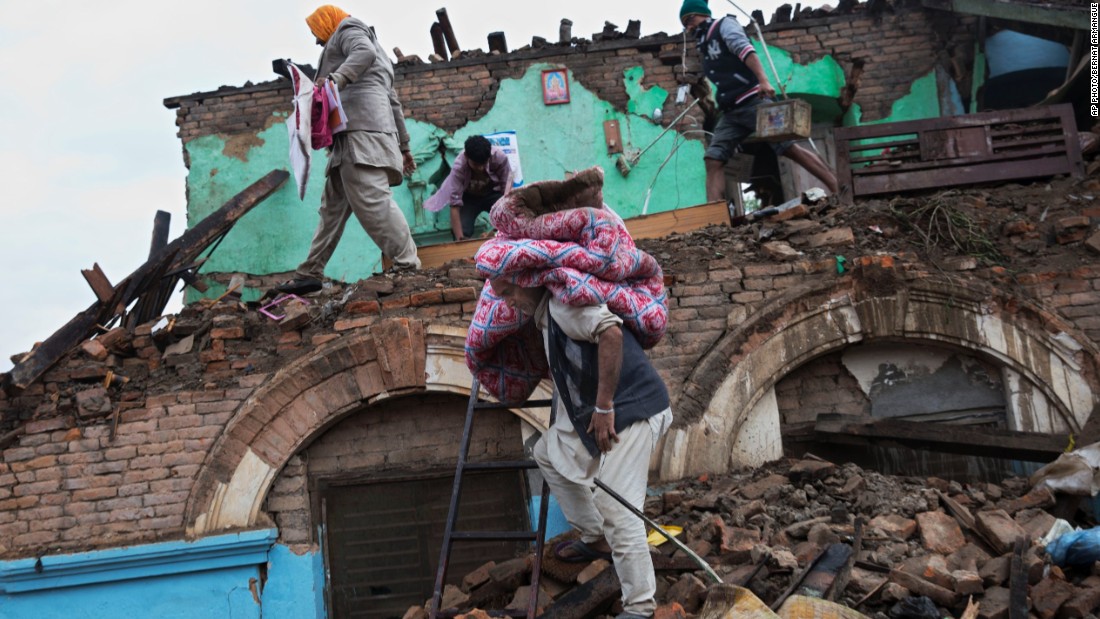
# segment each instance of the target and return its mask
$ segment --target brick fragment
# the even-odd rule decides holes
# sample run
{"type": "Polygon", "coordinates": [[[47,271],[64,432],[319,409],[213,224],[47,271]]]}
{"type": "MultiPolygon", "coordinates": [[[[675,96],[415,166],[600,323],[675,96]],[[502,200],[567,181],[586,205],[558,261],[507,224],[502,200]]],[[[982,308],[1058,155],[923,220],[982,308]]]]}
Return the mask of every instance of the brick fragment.
{"type": "Polygon", "coordinates": [[[1095,253],[1100,254],[1100,232],[1096,232],[1087,238],[1084,243],[1087,248],[1095,253]]]}
{"type": "Polygon", "coordinates": [[[753,500],[761,498],[771,490],[779,488],[789,483],[787,477],[777,474],[773,474],[766,477],[743,486],[739,490],[742,496],[749,500],[753,500]]]}
{"type": "Polygon", "coordinates": [[[1044,579],[1029,589],[1029,596],[1031,600],[1033,612],[1041,619],[1054,619],[1062,605],[1076,594],[1076,589],[1073,585],[1059,578],[1050,577],[1044,579]]]}
{"type": "Polygon", "coordinates": [[[374,314],[379,312],[381,308],[380,303],[376,300],[353,300],[344,305],[344,310],[346,314],[374,314]]]}
{"type": "Polygon", "coordinates": [[[497,564],[493,561],[489,561],[463,577],[463,587],[468,591],[481,585],[489,580],[489,570],[497,564]]]}
{"type": "Polygon", "coordinates": [[[1063,604],[1058,614],[1058,619],[1076,619],[1085,617],[1090,615],[1100,608],[1100,586],[1094,586],[1092,587],[1078,588],[1072,597],[1063,604]]]}
{"type": "Polygon", "coordinates": [[[694,614],[701,608],[707,591],[707,586],[697,577],[691,573],[682,575],[678,581],[669,588],[666,598],[669,602],[679,604],[685,612],[694,614]]]}
{"type": "Polygon", "coordinates": [[[94,388],[84,390],[77,392],[75,397],[79,416],[85,418],[96,417],[110,413],[114,408],[105,388],[99,387],[92,387],[94,388]]]}
{"type": "Polygon", "coordinates": [[[930,551],[942,554],[951,554],[963,547],[966,543],[960,527],[953,517],[937,511],[917,514],[916,518],[924,547],[930,551]]]}
{"type": "Polygon", "coordinates": [[[212,328],[210,332],[210,337],[213,339],[221,339],[226,340],[243,339],[245,336],[245,332],[243,327],[227,327],[225,328],[212,328]]]}
{"type": "Polygon", "coordinates": [[[906,518],[897,514],[888,514],[890,515],[879,516],[872,519],[869,524],[889,536],[902,541],[906,540],[913,536],[917,530],[917,524],[915,520],[906,518]]]}
{"type": "Polygon", "coordinates": [[[850,227],[845,227],[830,230],[809,236],[808,245],[813,248],[832,246],[851,245],[855,243],[854,233],[850,227]]]}
{"type": "Polygon", "coordinates": [[[988,588],[981,600],[978,615],[979,619],[1007,619],[1009,612],[1010,590],[1004,587],[997,586],[988,588]]]}
{"type": "MultiPolygon", "coordinates": [[[[516,589],[513,598],[505,609],[516,610],[525,610],[529,607],[532,585],[522,585],[516,589]]],[[[544,609],[552,603],[552,597],[540,586],[538,590],[538,599],[536,603],[536,616],[541,615],[544,609]]]]}
{"type": "Polygon", "coordinates": [[[1014,220],[1005,223],[1002,228],[1002,233],[1006,236],[1017,236],[1025,234],[1034,230],[1036,225],[1026,220],[1014,220]]]}
{"type": "Polygon", "coordinates": [[[986,536],[994,546],[994,549],[1001,553],[1006,553],[1011,551],[1016,539],[1022,537],[1027,537],[1027,532],[1021,527],[1003,510],[994,510],[975,513],[975,528],[986,536]]]}
{"type": "Polygon", "coordinates": [[[81,349],[88,357],[97,361],[104,361],[110,353],[102,343],[95,339],[91,339],[83,342],[80,346],[81,349]]]}

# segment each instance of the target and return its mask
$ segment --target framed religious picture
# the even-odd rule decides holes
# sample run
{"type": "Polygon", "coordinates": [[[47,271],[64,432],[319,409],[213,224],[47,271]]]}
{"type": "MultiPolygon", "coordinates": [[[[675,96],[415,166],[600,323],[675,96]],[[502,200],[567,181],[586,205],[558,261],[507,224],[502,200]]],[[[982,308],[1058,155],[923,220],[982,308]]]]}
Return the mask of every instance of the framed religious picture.
{"type": "Polygon", "coordinates": [[[541,78],[543,96],[545,105],[552,105],[570,103],[570,94],[567,70],[563,68],[558,69],[551,69],[542,71],[541,78]]]}

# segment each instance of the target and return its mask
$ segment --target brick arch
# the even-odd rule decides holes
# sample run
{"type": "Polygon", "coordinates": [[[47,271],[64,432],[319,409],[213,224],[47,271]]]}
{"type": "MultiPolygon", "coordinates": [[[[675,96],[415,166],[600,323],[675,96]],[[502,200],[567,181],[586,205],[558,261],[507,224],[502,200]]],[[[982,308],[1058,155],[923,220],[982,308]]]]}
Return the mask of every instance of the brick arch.
{"type": "Polygon", "coordinates": [[[658,471],[662,479],[675,479],[706,472],[722,472],[734,467],[732,447],[754,406],[789,372],[817,356],[860,342],[887,341],[935,344],[966,349],[1011,368],[1045,395],[1067,428],[1078,432],[1100,406],[1100,350],[1058,317],[1029,302],[1006,294],[978,280],[963,283],[930,277],[901,281],[887,270],[873,266],[860,276],[791,290],[740,321],[734,315],[729,322],[740,326],[720,339],[689,376],[675,408],[679,421],[666,437],[658,471]]]}
{"type": "MultiPolygon", "coordinates": [[[[468,396],[471,376],[464,362],[465,329],[442,326],[428,326],[417,320],[402,318],[382,321],[366,329],[328,342],[276,372],[239,408],[205,459],[187,502],[184,521],[190,536],[230,528],[256,526],[261,518],[261,505],[279,471],[293,455],[348,414],[385,399],[417,392],[449,392],[468,396]]],[[[547,427],[548,418],[528,410],[517,409],[512,412],[535,427],[547,427]]]]}

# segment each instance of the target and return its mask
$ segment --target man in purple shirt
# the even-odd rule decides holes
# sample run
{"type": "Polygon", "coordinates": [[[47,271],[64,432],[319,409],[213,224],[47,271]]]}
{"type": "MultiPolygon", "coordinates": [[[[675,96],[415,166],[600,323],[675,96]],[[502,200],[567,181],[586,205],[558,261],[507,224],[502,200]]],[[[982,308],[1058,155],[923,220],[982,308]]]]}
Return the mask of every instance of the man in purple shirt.
{"type": "Polygon", "coordinates": [[[438,191],[425,202],[424,209],[431,211],[440,211],[445,203],[450,205],[450,216],[453,235],[457,242],[473,236],[477,217],[480,213],[489,211],[494,203],[511,190],[513,179],[513,174],[507,157],[500,148],[492,146],[487,138],[475,134],[466,140],[463,152],[456,157],[450,173],[438,191]]]}

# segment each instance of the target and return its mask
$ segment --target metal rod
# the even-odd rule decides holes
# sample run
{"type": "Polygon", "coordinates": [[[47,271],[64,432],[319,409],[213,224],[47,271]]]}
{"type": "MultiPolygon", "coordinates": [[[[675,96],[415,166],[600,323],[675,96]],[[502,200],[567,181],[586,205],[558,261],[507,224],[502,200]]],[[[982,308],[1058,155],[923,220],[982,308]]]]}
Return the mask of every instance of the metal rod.
{"type": "Polygon", "coordinates": [[[594,479],[594,483],[601,489],[638,517],[651,526],[669,541],[690,556],[715,582],[719,584],[723,582],[721,578],[705,560],[700,557],[693,551],[666,531],[623,497],[610,488],[599,479],[594,479]]]}
{"type": "Polygon", "coordinates": [[[699,103],[699,99],[696,99],[687,107],[648,145],[635,155],[630,157],[630,164],[633,165],[639,161],[642,155],[654,145],[685,116],[693,107],[699,103]]]}
{"type": "Polygon", "coordinates": [[[768,64],[771,65],[771,75],[775,76],[775,85],[779,86],[779,90],[784,99],[787,99],[787,88],[783,87],[783,82],[779,78],[779,71],[775,69],[775,63],[772,62],[771,55],[768,51],[768,43],[763,40],[763,31],[760,30],[760,25],[757,21],[752,19],[752,15],[745,12],[745,9],[741,9],[734,0],[726,0],[736,9],[746,16],[752,24],[757,30],[757,34],[760,38],[760,42],[763,46],[763,55],[768,58],[768,64]]]}

